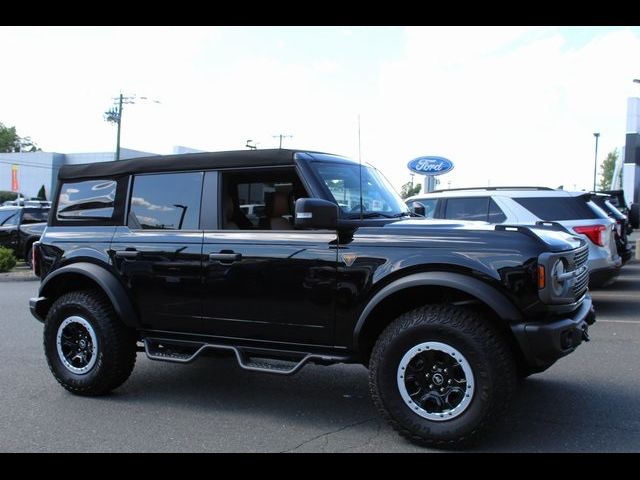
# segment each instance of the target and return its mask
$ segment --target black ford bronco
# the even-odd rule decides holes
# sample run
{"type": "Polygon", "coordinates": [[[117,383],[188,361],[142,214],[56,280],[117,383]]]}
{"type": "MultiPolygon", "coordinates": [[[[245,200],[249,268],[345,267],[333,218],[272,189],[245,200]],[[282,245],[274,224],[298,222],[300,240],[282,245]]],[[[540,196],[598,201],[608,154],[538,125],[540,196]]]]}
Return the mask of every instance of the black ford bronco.
{"type": "Polygon", "coordinates": [[[53,375],[70,393],[100,396],[118,387],[130,376],[139,350],[152,359],[186,364],[205,354],[232,354],[241,369],[288,376],[308,364],[360,363],[368,367],[371,395],[380,412],[399,433],[418,443],[444,447],[466,444],[501,417],[520,377],[544,370],[588,339],[587,328],[596,320],[587,286],[587,245],[580,239],[545,224],[528,227],[425,220],[412,215],[379,171],[336,155],[289,150],[256,150],[163,156],[62,167],[49,224],[34,251],[34,269],[42,280],[38,297],[30,300],[31,313],[44,324],[44,350],[53,375]]]}

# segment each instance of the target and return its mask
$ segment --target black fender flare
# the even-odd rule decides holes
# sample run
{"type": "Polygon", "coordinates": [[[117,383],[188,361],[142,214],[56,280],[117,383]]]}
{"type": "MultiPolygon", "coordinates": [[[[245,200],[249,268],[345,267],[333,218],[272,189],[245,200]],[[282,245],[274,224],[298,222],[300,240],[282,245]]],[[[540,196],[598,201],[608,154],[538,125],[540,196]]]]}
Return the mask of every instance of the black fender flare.
{"type": "Polygon", "coordinates": [[[120,318],[124,324],[130,327],[139,327],[139,318],[128,294],[123,286],[113,274],[104,268],[92,263],[86,262],[79,262],[67,265],[56,270],[45,278],[40,286],[39,295],[41,297],[49,298],[47,293],[51,291],[52,285],[62,276],[72,274],[85,276],[96,283],[108,297],[116,313],[120,318]]]}
{"type": "Polygon", "coordinates": [[[359,346],[359,339],[370,313],[385,299],[398,291],[417,286],[436,286],[453,288],[459,290],[475,297],[493,310],[504,320],[509,324],[522,322],[523,316],[513,303],[500,292],[494,288],[478,279],[463,274],[450,272],[433,271],[412,274],[394,281],[384,287],[373,296],[365,307],[360,315],[354,330],[353,345],[356,350],[359,346]]]}

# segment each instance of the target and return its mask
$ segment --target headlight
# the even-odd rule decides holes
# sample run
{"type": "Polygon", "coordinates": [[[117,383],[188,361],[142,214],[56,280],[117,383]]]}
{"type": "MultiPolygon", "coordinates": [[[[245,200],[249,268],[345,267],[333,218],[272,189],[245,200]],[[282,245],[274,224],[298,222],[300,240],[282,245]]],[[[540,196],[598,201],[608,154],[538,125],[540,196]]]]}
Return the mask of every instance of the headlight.
{"type": "Polygon", "coordinates": [[[560,297],[564,297],[567,290],[568,281],[567,280],[565,259],[557,259],[554,263],[551,270],[551,288],[555,296],[560,297]]]}

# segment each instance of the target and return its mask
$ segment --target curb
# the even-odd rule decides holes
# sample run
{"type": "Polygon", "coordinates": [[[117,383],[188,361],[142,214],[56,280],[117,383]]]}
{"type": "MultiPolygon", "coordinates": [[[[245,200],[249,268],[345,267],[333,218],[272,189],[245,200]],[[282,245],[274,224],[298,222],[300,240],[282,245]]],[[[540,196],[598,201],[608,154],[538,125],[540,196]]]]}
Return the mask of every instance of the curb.
{"type": "Polygon", "coordinates": [[[5,282],[14,282],[35,281],[39,281],[40,279],[34,275],[28,276],[11,274],[7,275],[0,274],[0,283],[5,282]]]}
{"type": "Polygon", "coordinates": [[[5,272],[0,273],[0,282],[40,281],[40,278],[36,276],[28,266],[22,261],[18,261],[16,265],[11,271],[5,272]]]}

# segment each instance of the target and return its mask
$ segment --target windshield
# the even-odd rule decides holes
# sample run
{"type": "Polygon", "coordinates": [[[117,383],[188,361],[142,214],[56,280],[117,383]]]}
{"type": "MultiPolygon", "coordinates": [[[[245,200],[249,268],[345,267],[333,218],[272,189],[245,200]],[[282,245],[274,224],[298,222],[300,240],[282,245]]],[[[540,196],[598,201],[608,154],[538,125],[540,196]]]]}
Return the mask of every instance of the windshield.
{"type": "MultiPolygon", "coordinates": [[[[360,214],[360,166],[356,164],[326,162],[328,163],[317,162],[312,164],[324,183],[343,212],[350,218],[358,218],[360,214]]],[[[376,216],[391,217],[409,214],[408,208],[384,177],[376,169],[362,165],[362,195],[363,213],[368,217],[376,216]]]]}
{"type": "Polygon", "coordinates": [[[13,226],[17,224],[18,216],[18,210],[5,210],[0,212],[0,226],[13,226]]]}

